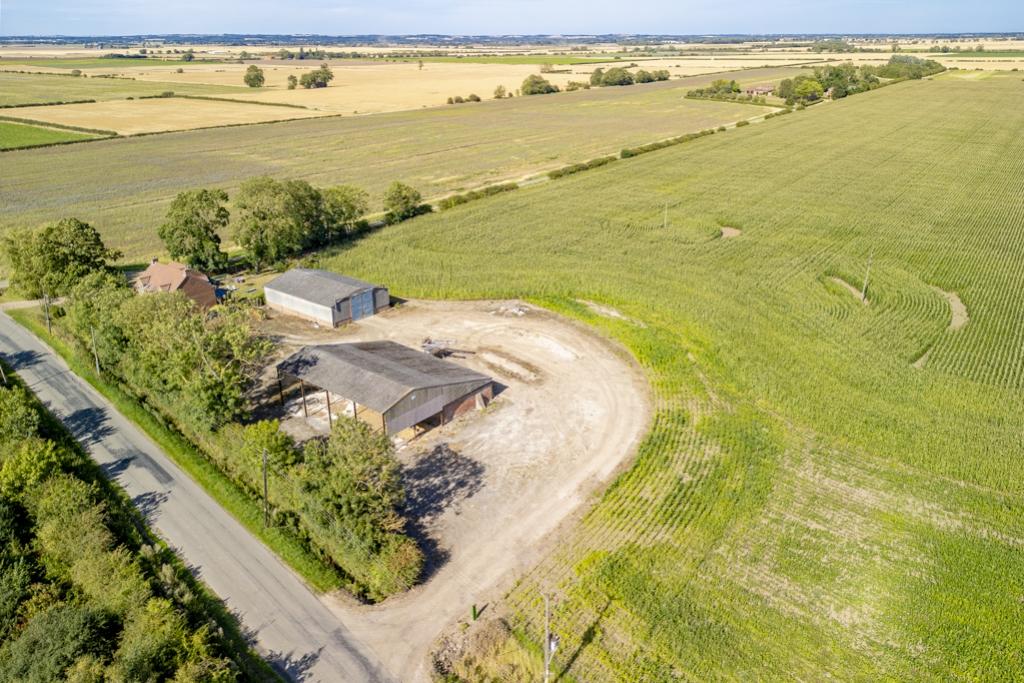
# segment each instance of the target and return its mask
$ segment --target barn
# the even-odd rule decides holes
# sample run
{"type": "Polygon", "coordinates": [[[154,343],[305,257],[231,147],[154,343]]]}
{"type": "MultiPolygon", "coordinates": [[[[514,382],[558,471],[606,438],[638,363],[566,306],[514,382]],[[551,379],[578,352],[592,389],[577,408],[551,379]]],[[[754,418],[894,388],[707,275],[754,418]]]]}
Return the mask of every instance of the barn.
{"type": "Polygon", "coordinates": [[[492,378],[457,364],[391,341],[370,341],[305,347],[276,366],[283,399],[285,389],[298,385],[304,411],[309,418],[307,398],[315,392],[323,392],[329,421],[342,414],[359,418],[391,435],[426,424],[443,424],[468,411],[485,406],[493,398],[494,384],[492,378]]]}
{"type": "Polygon", "coordinates": [[[270,309],[314,321],[324,325],[333,326],[370,316],[389,306],[390,300],[388,290],[384,287],[327,271],[301,268],[296,268],[288,271],[273,280],[264,287],[266,303],[270,309]]]}

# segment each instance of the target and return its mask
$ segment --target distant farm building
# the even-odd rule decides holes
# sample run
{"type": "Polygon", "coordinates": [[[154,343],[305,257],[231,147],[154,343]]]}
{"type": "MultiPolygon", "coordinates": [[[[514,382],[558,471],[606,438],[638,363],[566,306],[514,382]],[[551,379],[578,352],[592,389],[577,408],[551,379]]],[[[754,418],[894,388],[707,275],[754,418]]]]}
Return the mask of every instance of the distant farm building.
{"type": "Polygon", "coordinates": [[[324,325],[333,326],[371,316],[382,309],[387,308],[390,302],[388,290],[384,287],[323,270],[297,268],[288,271],[267,284],[264,288],[266,303],[271,309],[317,322],[324,325]]]}
{"type": "Polygon", "coordinates": [[[754,96],[765,96],[773,94],[775,90],[775,86],[768,84],[764,84],[762,85],[756,85],[747,88],[745,92],[747,95],[754,96]]]}
{"type": "Polygon", "coordinates": [[[180,291],[203,308],[210,308],[218,303],[217,290],[207,275],[176,262],[161,263],[154,259],[146,269],[134,279],[134,287],[139,293],[170,292],[180,291]]]}
{"type": "Polygon", "coordinates": [[[328,422],[338,415],[348,415],[362,420],[390,435],[416,428],[443,424],[470,410],[484,407],[493,398],[494,384],[492,378],[457,364],[390,341],[374,341],[305,347],[276,366],[282,393],[298,384],[305,416],[310,417],[306,399],[315,392],[324,392],[328,422]]]}

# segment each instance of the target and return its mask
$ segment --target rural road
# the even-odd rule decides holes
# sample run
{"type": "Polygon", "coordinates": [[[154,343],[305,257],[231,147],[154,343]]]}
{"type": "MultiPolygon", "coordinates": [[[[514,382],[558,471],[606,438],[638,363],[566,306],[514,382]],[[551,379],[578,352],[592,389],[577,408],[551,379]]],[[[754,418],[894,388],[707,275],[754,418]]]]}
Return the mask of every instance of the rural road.
{"type": "Polygon", "coordinates": [[[74,374],[50,348],[7,316],[0,312],[0,353],[51,412],[61,419],[108,475],[119,484],[145,515],[151,527],[183,556],[192,569],[239,617],[244,629],[251,634],[260,653],[283,675],[295,681],[390,681],[340,620],[305,584],[171,461],[163,451],[83,380],[74,374]]]}

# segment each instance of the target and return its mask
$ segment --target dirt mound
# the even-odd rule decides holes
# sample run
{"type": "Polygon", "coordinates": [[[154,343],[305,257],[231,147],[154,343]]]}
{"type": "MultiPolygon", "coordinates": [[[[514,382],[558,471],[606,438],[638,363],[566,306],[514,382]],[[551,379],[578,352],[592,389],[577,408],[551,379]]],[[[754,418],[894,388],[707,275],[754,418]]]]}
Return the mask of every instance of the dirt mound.
{"type": "Polygon", "coordinates": [[[721,232],[721,239],[727,239],[737,237],[741,235],[742,231],[737,228],[724,226],[720,228],[721,232]]]}
{"type": "Polygon", "coordinates": [[[626,321],[641,327],[646,326],[641,322],[629,317],[612,307],[588,300],[578,299],[578,301],[588,307],[594,313],[600,316],[610,318],[626,321]]]}

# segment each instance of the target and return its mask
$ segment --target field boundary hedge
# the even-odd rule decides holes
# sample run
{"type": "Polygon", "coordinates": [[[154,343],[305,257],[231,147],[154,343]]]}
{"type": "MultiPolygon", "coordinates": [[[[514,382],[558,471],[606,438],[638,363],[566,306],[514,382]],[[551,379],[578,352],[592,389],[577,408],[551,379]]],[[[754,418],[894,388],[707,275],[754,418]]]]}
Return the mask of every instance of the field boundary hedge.
{"type": "Polygon", "coordinates": [[[120,135],[113,131],[74,126],[65,124],[51,123],[25,118],[2,115],[0,121],[5,121],[47,128],[52,128],[111,137],[120,135]]]}
{"type": "Polygon", "coordinates": [[[79,100],[58,101],[26,103],[18,104],[10,104],[0,105],[0,109],[9,109],[48,106],[50,106],[73,104],[95,103],[96,99],[81,99],[79,100]]]}

